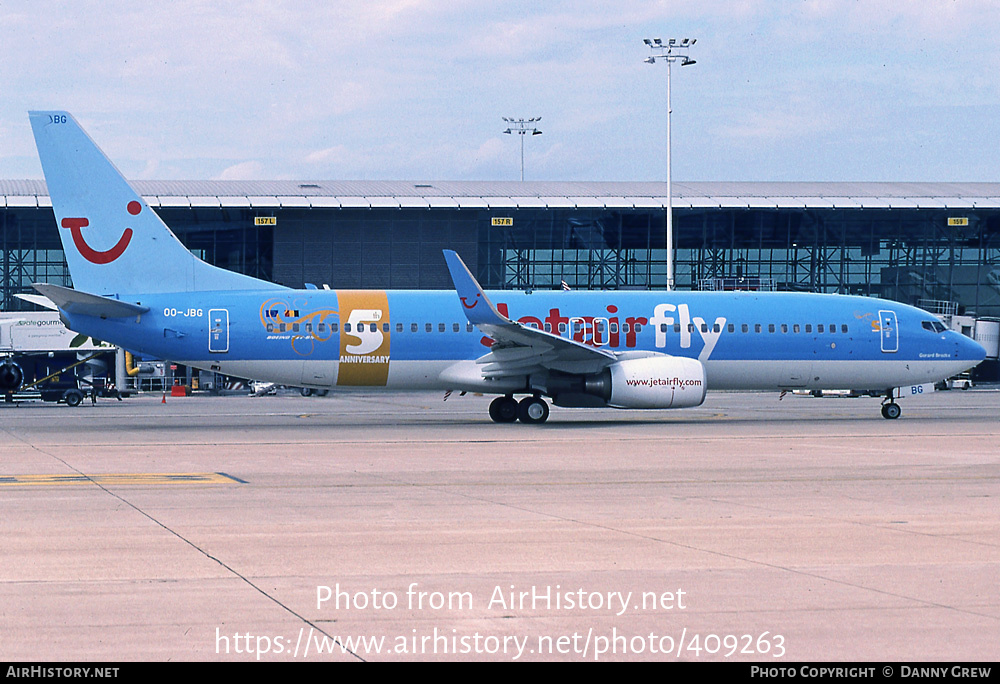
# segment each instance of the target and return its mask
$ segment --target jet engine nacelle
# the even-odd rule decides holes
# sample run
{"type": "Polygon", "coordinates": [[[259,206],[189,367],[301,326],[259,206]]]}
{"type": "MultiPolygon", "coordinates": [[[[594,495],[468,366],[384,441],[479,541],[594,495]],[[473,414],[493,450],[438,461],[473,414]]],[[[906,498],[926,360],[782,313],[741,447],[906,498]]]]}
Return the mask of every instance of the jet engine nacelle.
{"type": "Polygon", "coordinates": [[[17,363],[10,359],[5,359],[0,365],[0,393],[12,393],[18,390],[22,385],[24,378],[24,374],[22,369],[17,363]]]}
{"type": "Polygon", "coordinates": [[[660,409],[694,407],[703,404],[706,392],[706,377],[704,365],[696,359],[667,356],[657,356],[619,361],[609,367],[611,392],[607,402],[610,407],[660,409]]]}
{"type": "Polygon", "coordinates": [[[657,354],[623,359],[596,374],[586,376],[552,372],[532,386],[543,386],[556,405],[567,407],[600,407],[658,409],[694,407],[703,403],[706,390],[706,376],[703,364],[695,359],[657,354]]]}

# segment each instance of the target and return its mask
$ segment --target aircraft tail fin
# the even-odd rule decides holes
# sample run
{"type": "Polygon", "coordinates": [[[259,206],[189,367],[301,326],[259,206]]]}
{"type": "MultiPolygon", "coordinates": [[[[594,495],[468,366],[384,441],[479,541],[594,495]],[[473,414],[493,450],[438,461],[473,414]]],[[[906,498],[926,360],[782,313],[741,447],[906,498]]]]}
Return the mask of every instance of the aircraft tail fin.
{"type": "Polygon", "coordinates": [[[201,290],[276,289],[280,286],[213,266],[202,261],[190,253],[128,182],[69,113],[61,111],[35,111],[29,115],[59,232],[75,288],[89,293],[106,294],[174,292],[201,290]]]}

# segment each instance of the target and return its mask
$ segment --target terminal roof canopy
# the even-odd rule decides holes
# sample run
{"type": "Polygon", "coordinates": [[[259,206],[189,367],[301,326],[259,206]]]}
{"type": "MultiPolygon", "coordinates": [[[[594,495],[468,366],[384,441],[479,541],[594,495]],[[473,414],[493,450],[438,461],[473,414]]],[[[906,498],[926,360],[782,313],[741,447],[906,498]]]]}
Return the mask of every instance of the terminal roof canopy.
{"type": "MultiPolygon", "coordinates": [[[[228,207],[279,208],[284,207],[347,208],[547,208],[654,209],[666,206],[665,182],[371,181],[235,181],[192,180],[186,181],[136,181],[132,183],[153,207],[228,207]]],[[[922,208],[950,209],[1000,208],[1000,183],[830,182],[674,182],[672,191],[675,208],[819,209],[875,209],[922,208]]],[[[44,180],[0,180],[0,207],[51,207],[44,180]]]]}

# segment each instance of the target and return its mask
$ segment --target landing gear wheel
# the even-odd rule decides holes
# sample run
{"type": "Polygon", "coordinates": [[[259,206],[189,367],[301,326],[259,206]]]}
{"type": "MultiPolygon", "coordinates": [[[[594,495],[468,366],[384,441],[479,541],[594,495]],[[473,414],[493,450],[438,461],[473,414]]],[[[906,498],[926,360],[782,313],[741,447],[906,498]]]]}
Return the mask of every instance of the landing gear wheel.
{"type": "Polygon", "coordinates": [[[881,412],[882,416],[887,419],[897,419],[901,414],[901,409],[898,404],[891,402],[882,405],[881,412]]]}
{"type": "Polygon", "coordinates": [[[314,391],[310,388],[301,388],[300,392],[303,397],[307,397],[312,396],[313,392],[314,391]]]}
{"type": "Polygon", "coordinates": [[[516,421],[518,416],[518,404],[512,396],[497,397],[490,403],[489,414],[492,420],[497,423],[512,423],[516,421]]]}
{"type": "Polygon", "coordinates": [[[81,391],[75,389],[71,389],[64,392],[63,399],[68,406],[74,407],[78,406],[82,403],[84,396],[81,391]]]}
{"type": "Polygon", "coordinates": [[[545,401],[537,397],[528,397],[521,400],[518,405],[518,419],[523,423],[527,423],[536,424],[545,422],[549,415],[549,409],[545,401]]]}

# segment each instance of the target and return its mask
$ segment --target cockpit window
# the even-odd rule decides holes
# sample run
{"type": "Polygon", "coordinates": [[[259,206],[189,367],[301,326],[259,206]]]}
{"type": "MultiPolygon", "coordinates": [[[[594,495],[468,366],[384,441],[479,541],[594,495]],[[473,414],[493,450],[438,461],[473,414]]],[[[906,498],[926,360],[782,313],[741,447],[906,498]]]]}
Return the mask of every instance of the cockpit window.
{"type": "Polygon", "coordinates": [[[922,327],[927,330],[935,333],[939,333],[943,332],[947,329],[941,322],[937,321],[922,321],[922,327]]]}

